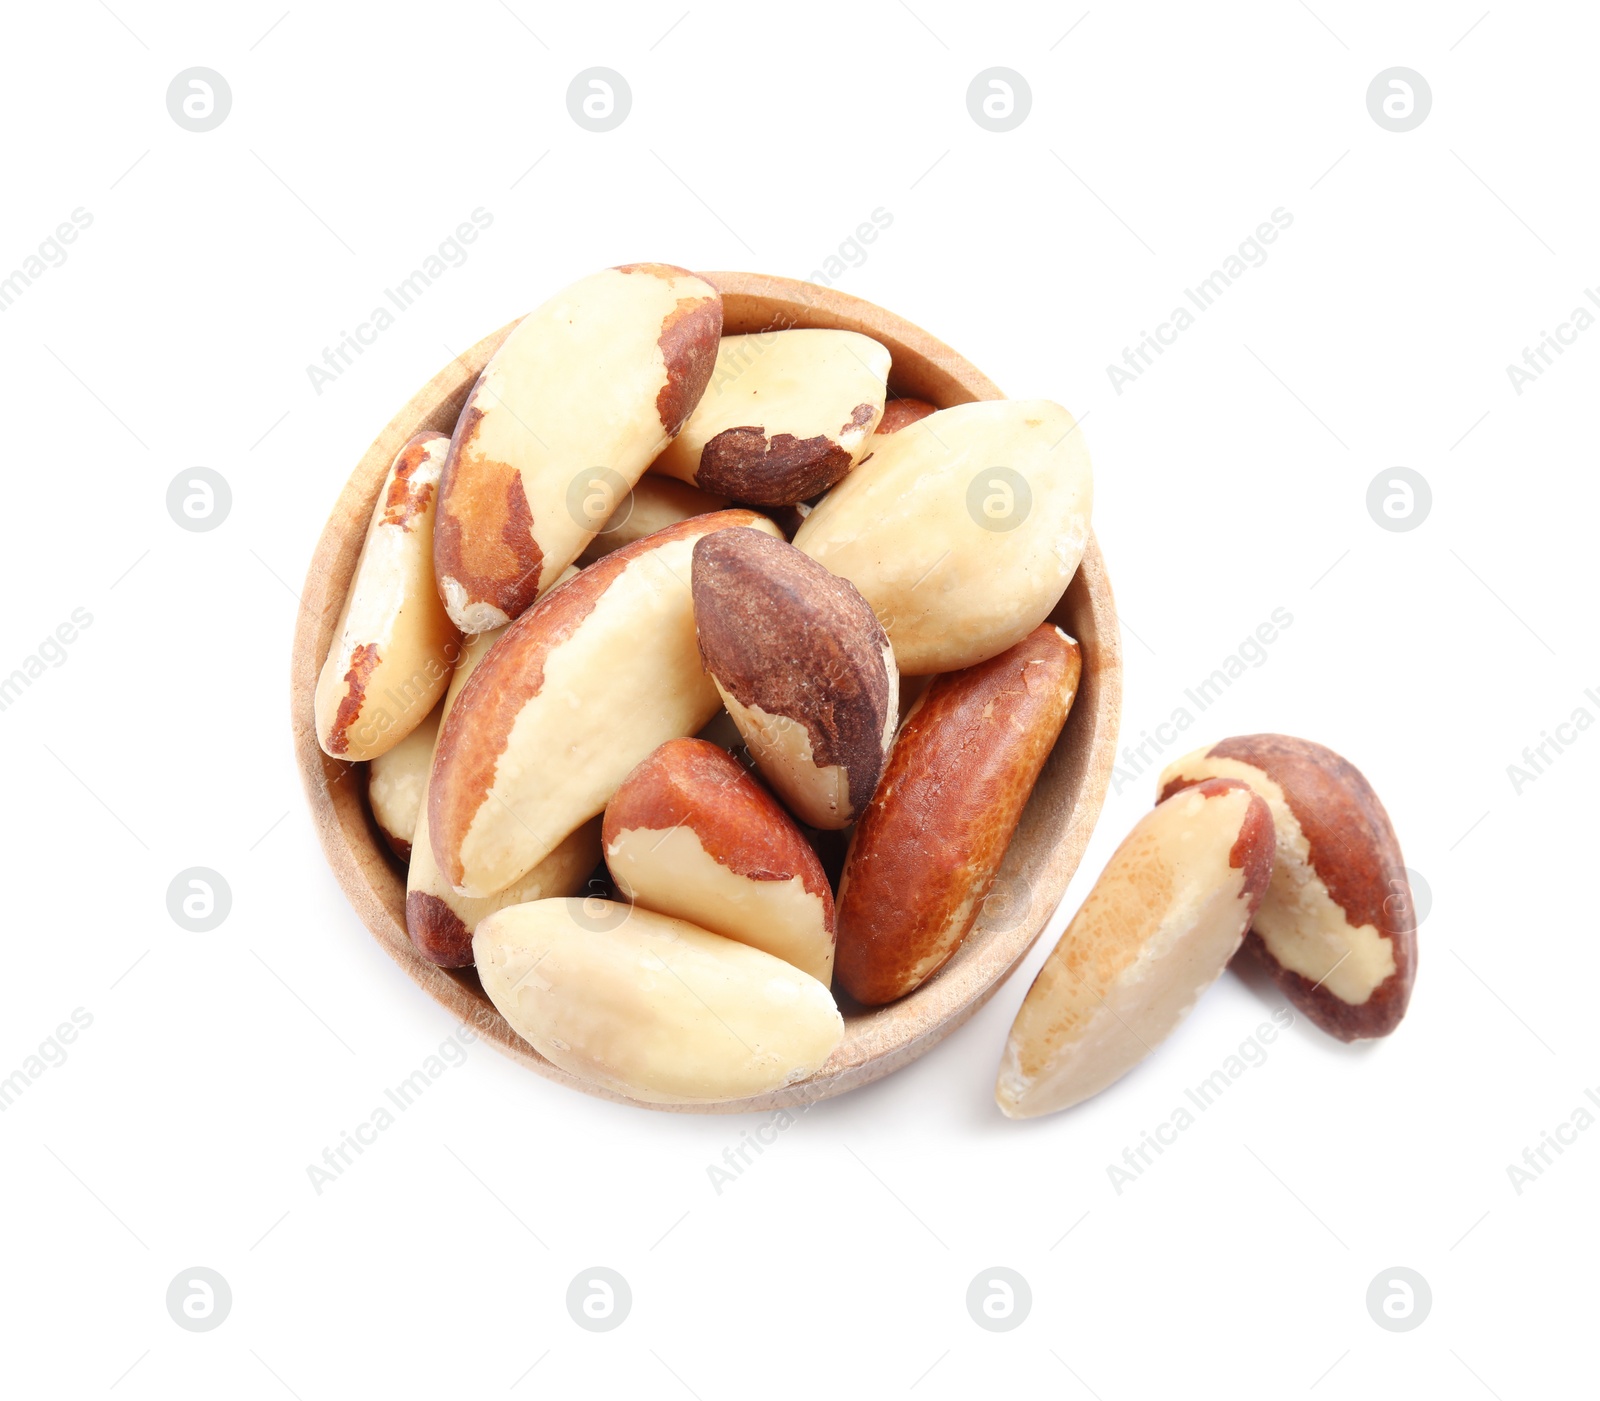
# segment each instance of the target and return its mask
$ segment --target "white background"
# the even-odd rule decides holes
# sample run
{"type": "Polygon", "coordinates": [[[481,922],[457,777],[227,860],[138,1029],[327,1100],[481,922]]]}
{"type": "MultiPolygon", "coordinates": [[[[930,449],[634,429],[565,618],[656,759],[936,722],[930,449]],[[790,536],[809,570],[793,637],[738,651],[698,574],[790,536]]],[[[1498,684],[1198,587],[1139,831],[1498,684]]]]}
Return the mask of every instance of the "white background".
{"type": "Polygon", "coordinates": [[[81,206],[93,225],[0,316],[8,498],[0,673],[19,665],[79,606],[94,622],[0,718],[7,801],[9,975],[0,989],[0,1077],[14,1071],[80,1006],[93,1025],[0,1116],[5,1390],[28,1396],[624,1395],[1039,1394],[1114,1399],[1221,1391],[1241,1397],[1562,1394],[1589,1370],[1599,1131],[1589,1131],[1518,1195],[1506,1169],[1598,1087],[1591,729],[1519,794],[1506,768],[1600,684],[1593,620],[1595,329],[1518,396],[1505,369],[1599,285],[1594,14],[1586,6],[1315,2],[1018,9],[935,0],[778,6],[297,5],[66,4],[9,11],[0,277],[81,206]],[[1353,758],[1376,784],[1431,895],[1411,1015],[1388,1043],[1344,1048],[1302,1021],[1120,1196],[1106,1171],[1269,1016],[1279,999],[1228,975],[1159,1053],[1093,1103],[1038,1123],[1006,1122],[990,1099],[998,1050],[1034,968],[1154,789],[1149,773],[1113,795],[1063,908],[1024,968],[977,1018],[912,1068],[804,1115],[717,1195],[706,1168],[765,1121],[626,1110],[552,1086],[479,1044],[320,1196],[305,1171],[454,1030],[362,929],[322,862],[290,758],[286,675],[298,584],[340,483],[391,412],[449,356],[585,272],[631,259],[807,276],[880,206],[894,222],[837,286],[896,310],[960,349],[1013,396],[1052,396],[1080,415],[1097,471],[1096,521],[1126,624],[1125,740],[1137,742],[1278,606],[1295,621],[1183,743],[1270,728],[1315,737],[1353,758]],[[320,396],[305,370],[480,205],[494,222],[455,267],[320,396]],[[1293,225],[1154,366],[1119,396],[1105,370],[1280,206],[1293,225]],[[616,1332],[581,1332],[563,1304],[569,1280],[596,1264],[628,1278],[634,1309],[616,1332]],[[963,1304],[971,1277],[1002,1264],[1030,1281],[1033,1314],[1012,1333],[980,1331],[963,1304]],[[189,934],[167,917],[167,883],[197,864],[225,874],[235,903],[218,931],[189,934]],[[234,503],[221,529],[186,534],[166,514],[168,481],[197,464],[224,474],[234,503]],[[233,1312],[213,1333],[180,1331],[163,1302],[170,1279],[201,1264],[230,1281],[233,1312]],[[624,74],[634,107],[620,129],[593,135],[568,118],[566,84],[593,64],[624,74]],[[1381,1331],[1364,1306],[1369,1280],[1400,1264],[1430,1281],[1433,1313],[1412,1333],[1381,1331]],[[224,74],[234,107],[220,128],[195,135],[168,117],[167,83],[193,64],[224,74]],[[1024,74],[1034,106],[1014,132],[985,132],[967,114],[967,83],[992,64],[1024,74]],[[1368,482],[1398,464],[1425,475],[1434,505],[1420,529],[1392,534],[1367,515],[1368,482]],[[1383,131],[1366,110],[1368,82],[1395,64],[1426,76],[1434,108],[1413,132],[1383,131]]]}

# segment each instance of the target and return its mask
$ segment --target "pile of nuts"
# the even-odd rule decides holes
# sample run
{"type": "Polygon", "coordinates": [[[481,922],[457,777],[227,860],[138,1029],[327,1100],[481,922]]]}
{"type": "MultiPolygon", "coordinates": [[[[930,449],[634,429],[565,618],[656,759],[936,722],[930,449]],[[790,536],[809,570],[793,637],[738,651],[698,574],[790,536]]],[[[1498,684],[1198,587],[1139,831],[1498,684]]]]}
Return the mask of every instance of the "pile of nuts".
{"type": "Polygon", "coordinates": [[[681,268],[648,263],[604,270],[566,289],[516,325],[471,388],[452,435],[420,433],[402,448],[382,488],[316,695],[317,736],[330,756],[369,763],[371,812],[407,871],[406,926],[419,953],[443,967],[471,967],[513,1030],[566,1072],[641,1101],[702,1104],[757,1096],[814,1075],[844,1034],[833,985],[864,1006],[904,997],[947,961],[973,926],[1078,687],[1079,646],[1046,620],[1074,575],[1090,531],[1091,473],[1068,413],[1050,402],[981,402],[947,409],[889,396],[890,350],[851,330],[787,329],[724,337],[718,291],[681,268]],[[973,510],[973,490],[998,462],[1026,499],[1002,530],[973,510]]]}
{"type": "MultiPolygon", "coordinates": [[[[890,350],[843,329],[786,329],[723,337],[721,296],[699,276],[665,264],[632,264],[587,276],[523,319],[489,359],[449,436],[421,432],[402,447],[383,484],[315,696],[316,735],[330,757],[368,762],[371,815],[407,871],[406,926],[420,955],[445,968],[471,967],[512,1030],[568,1074],[642,1102],[703,1104],[755,1097],[814,1075],[844,1035],[833,986],[864,1008],[903,998],[943,967],[976,923],[1026,803],[1078,691],[1080,645],[1049,622],[1089,539],[1091,469],[1070,415],[1047,400],[935,406],[889,396],[890,350]]],[[[1117,1078],[1179,1021],[1245,940],[1312,1017],[1343,1038],[1386,1034],[1405,1011],[1415,944],[1391,887],[1405,872],[1381,806],[1353,768],[1305,742],[1259,736],[1219,744],[1169,769],[1159,805],[1121,847],[1029,991],[1006,1050],[996,1096],[1007,1114],[1026,1117],[1076,1103],[1117,1078]]]]}
{"type": "Polygon", "coordinates": [[[1257,961],[1308,1020],[1343,1041],[1387,1036],[1407,1009],[1416,968],[1416,920],[1407,872],[1389,818],[1365,777],[1338,754],[1306,740],[1264,733],[1228,739],[1179,759],[1161,774],[1159,801],[1120,845],[1037,976],[1016,1018],[1002,1058],[995,1094],[1001,1110],[1015,1119],[1037,1116],[1079,1104],[1126,1074],[1177,1026],[1237,953],[1257,961]]]}

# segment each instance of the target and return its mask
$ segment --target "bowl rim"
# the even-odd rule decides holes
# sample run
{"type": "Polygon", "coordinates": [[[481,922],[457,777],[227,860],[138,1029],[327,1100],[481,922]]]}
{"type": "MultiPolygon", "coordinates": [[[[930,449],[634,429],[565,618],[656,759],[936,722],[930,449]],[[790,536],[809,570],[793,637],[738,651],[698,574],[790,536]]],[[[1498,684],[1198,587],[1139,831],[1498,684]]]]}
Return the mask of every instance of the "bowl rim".
{"type": "MultiPolygon", "coordinates": [[[[1079,619],[1070,630],[1084,645],[1084,678],[1047,770],[1063,750],[1070,771],[1055,780],[1072,791],[1049,794],[1058,835],[1042,849],[1025,853],[1034,869],[1018,875],[1027,903],[1016,901],[991,924],[984,915],[949,962],[911,994],[882,1008],[846,1008],[846,1036],[828,1062],[811,1077],[761,1096],[713,1103],[658,1104],[637,1100],[562,1071],[520,1038],[487,1000],[472,969],[444,970],[419,956],[404,923],[404,878],[394,867],[365,801],[364,766],[326,757],[317,742],[311,700],[383,477],[402,444],[424,427],[449,432],[462,402],[492,353],[521,319],[517,318],[455,357],[420,388],[378,434],[344,484],[308,565],[292,648],[290,675],[291,724],[296,761],[320,843],[340,888],[362,922],[396,963],[430,996],[497,1049],[550,1080],[616,1103],[670,1112],[733,1113],[797,1107],[859,1088],[912,1062],[977,1012],[1027,954],[1055,911],[1084,853],[1110,786],[1121,707],[1121,647],[1114,600],[1103,557],[1091,529],[1080,567],[1051,617],[1071,611],[1079,619]]],[[[941,407],[1003,396],[997,386],[949,346],[871,302],[811,283],[749,272],[701,272],[724,297],[724,334],[801,325],[858,330],[890,348],[892,393],[929,399],[941,407]]],[[[1017,831],[1020,837],[1044,786],[1043,774],[1017,831]]],[[[1023,863],[1014,838],[1001,871],[1023,863]]]]}

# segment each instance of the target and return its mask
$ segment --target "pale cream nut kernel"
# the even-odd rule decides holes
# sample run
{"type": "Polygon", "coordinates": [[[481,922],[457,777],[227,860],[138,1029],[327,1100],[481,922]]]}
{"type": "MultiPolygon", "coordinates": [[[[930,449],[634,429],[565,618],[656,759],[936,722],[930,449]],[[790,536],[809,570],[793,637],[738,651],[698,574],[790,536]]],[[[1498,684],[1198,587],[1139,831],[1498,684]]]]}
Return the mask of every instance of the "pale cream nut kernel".
{"type": "Polygon", "coordinates": [[[1050,615],[1076,571],[1089,537],[1093,480],[1081,433],[1068,411],[1049,401],[994,400],[943,409],[876,441],[871,454],[812,509],[795,534],[793,545],[858,587],[886,630],[899,668],[906,676],[942,672],[978,664],[1017,643],[1050,615]]]}
{"type": "Polygon", "coordinates": [[[438,433],[419,433],[402,446],[378,494],[355,572],[314,695],[314,716],[319,744],[328,755],[351,763],[373,759],[394,747],[429,716],[446,688],[459,647],[459,637],[438,597],[433,571],[432,538],[438,486],[449,440],[438,433]]]}
{"type": "Polygon", "coordinates": [[[715,1104],[758,1096],[804,1080],[821,1069],[843,1037],[843,1024],[830,993],[818,980],[769,954],[665,915],[599,900],[544,900],[503,909],[480,922],[473,940],[476,965],[486,993],[514,1030],[561,1070],[618,1094],[650,1103],[715,1104]]]}
{"type": "Polygon", "coordinates": [[[455,623],[468,633],[500,626],[521,614],[580,553],[696,406],[714,364],[722,317],[721,297],[707,282],[682,268],[650,262],[606,269],[565,288],[520,321],[491,357],[470,392],[456,425],[441,485],[434,557],[441,593],[455,623]]]}
{"type": "Polygon", "coordinates": [[[1008,1038],[997,1078],[996,1101],[1007,1117],[1028,1118],[1067,1108],[1093,1096],[1123,1076],[1165,1039],[1218,977],[1240,945],[1268,879],[1273,848],[1270,816],[1263,801],[1242,784],[1218,779],[1169,798],[1141,820],[1115,852],[1028,991],[1008,1038]]]}
{"type": "Polygon", "coordinates": [[[425,797],[428,776],[442,710],[442,705],[395,747],[371,761],[368,771],[368,797],[373,816],[390,847],[403,862],[409,860],[420,810],[425,797]]]}

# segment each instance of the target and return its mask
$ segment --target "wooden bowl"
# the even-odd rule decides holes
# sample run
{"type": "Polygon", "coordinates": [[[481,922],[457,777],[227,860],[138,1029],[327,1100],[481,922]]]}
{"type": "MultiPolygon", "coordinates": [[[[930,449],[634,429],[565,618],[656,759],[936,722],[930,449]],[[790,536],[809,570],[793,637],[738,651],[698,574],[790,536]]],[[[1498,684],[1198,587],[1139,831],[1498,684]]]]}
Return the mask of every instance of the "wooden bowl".
{"type": "MultiPolygon", "coordinates": [[[[1099,548],[1091,535],[1081,566],[1051,618],[1082,644],[1084,663],[1079,695],[1018,826],[995,888],[1007,898],[992,901],[959,950],[937,975],[897,1003],[869,1010],[844,1003],[845,1036],[828,1063],[811,1078],[758,1097],[712,1105],[642,1106],[725,1113],[800,1105],[863,1086],[913,1061],[974,1014],[1028,951],[1060,902],[1101,810],[1113,765],[1121,702],[1120,644],[1111,588],[1099,548]]],[[[382,481],[400,446],[418,430],[451,432],[468,391],[492,353],[516,323],[511,322],[447,366],[409,400],[368,449],[343,489],[308,568],[293,649],[291,676],[292,723],[298,763],[324,852],[351,905],[385,950],[424,990],[504,1052],[549,1079],[622,1103],[639,1103],[565,1074],[518,1037],[488,1001],[473,970],[444,970],[418,956],[409,940],[404,921],[405,885],[366,809],[364,767],[327,758],[316,741],[312,698],[382,481]]],[[[872,336],[892,351],[891,390],[944,406],[1003,397],[993,383],[954,351],[904,320],[862,300],[807,283],[748,273],[706,273],[723,295],[726,334],[792,326],[846,328],[872,336]]]]}

